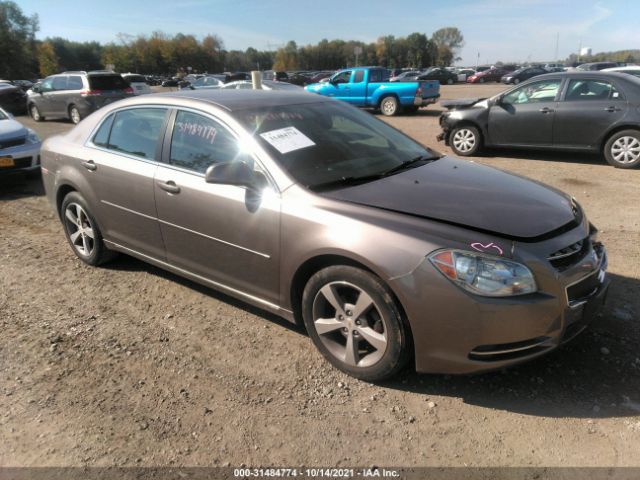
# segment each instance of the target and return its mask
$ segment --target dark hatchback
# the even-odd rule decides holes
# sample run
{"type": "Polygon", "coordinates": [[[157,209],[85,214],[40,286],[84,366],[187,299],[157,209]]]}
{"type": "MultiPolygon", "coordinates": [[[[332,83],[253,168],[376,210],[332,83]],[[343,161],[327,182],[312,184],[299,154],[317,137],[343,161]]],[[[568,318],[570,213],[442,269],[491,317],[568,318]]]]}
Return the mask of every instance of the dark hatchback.
{"type": "Polygon", "coordinates": [[[549,73],[548,71],[542,68],[538,67],[525,67],[517,70],[506,74],[501,78],[501,82],[507,84],[517,84],[539,75],[549,73]]]}
{"type": "Polygon", "coordinates": [[[623,168],[635,168],[640,166],[640,78],[620,73],[588,72],[568,72],[541,75],[491,98],[440,102],[449,109],[440,116],[440,124],[443,131],[437,138],[445,141],[458,155],[467,156],[479,153],[482,147],[512,147],[601,152],[612,166],[623,168]]]}

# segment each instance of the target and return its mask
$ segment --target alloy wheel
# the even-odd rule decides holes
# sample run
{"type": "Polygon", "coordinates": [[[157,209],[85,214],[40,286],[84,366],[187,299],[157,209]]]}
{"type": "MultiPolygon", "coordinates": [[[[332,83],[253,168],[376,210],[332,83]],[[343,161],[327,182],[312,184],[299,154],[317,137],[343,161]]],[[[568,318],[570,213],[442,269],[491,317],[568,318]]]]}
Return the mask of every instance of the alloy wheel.
{"type": "Polygon", "coordinates": [[[77,124],[80,122],[81,118],[80,113],[76,107],[72,107],[70,110],[70,116],[72,123],[77,124]]]}
{"type": "Polygon", "coordinates": [[[623,164],[628,164],[636,162],[640,159],[640,140],[631,136],[623,136],[616,140],[611,147],[611,155],[616,162],[623,164]]]}
{"type": "Polygon", "coordinates": [[[74,249],[82,256],[88,257],[92,254],[95,247],[95,233],[89,217],[83,208],[78,203],[71,203],[66,207],[65,214],[65,219],[69,238],[74,249]]]}
{"type": "Polygon", "coordinates": [[[32,116],[33,120],[38,121],[40,120],[40,114],[38,109],[35,105],[31,105],[30,110],[31,118],[32,116]]]}
{"type": "Polygon", "coordinates": [[[476,144],[476,137],[473,131],[463,128],[456,131],[453,137],[452,142],[455,148],[460,152],[466,153],[472,151],[476,144]]]}
{"type": "Polygon", "coordinates": [[[333,356],[347,365],[353,367],[369,367],[377,363],[383,356],[387,348],[387,328],[379,307],[368,293],[358,286],[347,282],[338,281],[327,283],[317,293],[313,302],[313,324],[320,340],[333,356]]]}

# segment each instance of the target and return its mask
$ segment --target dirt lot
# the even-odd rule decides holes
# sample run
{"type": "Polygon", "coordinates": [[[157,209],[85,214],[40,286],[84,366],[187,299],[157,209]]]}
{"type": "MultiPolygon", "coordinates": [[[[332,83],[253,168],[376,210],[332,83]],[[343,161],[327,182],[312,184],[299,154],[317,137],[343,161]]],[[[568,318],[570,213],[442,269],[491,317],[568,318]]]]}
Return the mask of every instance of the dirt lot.
{"type": "MultiPolygon", "coordinates": [[[[362,384],[336,371],[323,361],[304,333],[271,315],[125,256],[103,268],[89,268],[74,257],[37,181],[17,176],[0,179],[0,466],[127,465],[164,466],[261,465],[386,466],[640,466],[640,171],[615,170],[597,156],[506,151],[495,151],[474,160],[546,182],[575,196],[598,227],[609,251],[612,285],[605,313],[593,327],[571,344],[538,361],[505,371],[470,377],[419,375],[409,370],[385,385],[362,384]]],[[[428,145],[449,151],[436,141],[438,106],[412,116],[392,118],[389,122],[428,145]]],[[[445,98],[486,96],[502,89],[500,85],[476,86],[442,87],[445,98]]],[[[21,118],[45,137],[70,128],[68,122],[35,123],[21,118]]]]}

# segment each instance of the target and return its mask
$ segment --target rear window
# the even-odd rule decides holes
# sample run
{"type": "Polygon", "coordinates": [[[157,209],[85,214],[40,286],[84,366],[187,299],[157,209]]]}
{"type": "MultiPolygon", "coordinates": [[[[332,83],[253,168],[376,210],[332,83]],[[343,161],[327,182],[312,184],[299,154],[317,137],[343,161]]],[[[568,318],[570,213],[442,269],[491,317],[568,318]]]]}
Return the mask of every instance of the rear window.
{"type": "Polygon", "coordinates": [[[128,82],[133,83],[146,83],[146,79],[142,76],[140,75],[128,75],[124,77],[128,82]]]}
{"type": "Polygon", "coordinates": [[[129,86],[125,80],[119,75],[97,75],[95,76],[89,76],[89,84],[91,90],[116,90],[125,89],[129,86]]]}

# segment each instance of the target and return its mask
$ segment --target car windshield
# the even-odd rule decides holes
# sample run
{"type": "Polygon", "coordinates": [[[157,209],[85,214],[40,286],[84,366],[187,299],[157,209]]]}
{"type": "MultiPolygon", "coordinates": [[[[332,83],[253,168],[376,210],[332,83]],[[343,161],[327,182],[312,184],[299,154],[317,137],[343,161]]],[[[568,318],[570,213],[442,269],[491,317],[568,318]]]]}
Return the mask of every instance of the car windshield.
{"type": "Polygon", "coordinates": [[[272,155],[277,162],[299,183],[313,190],[333,188],[370,181],[437,159],[440,155],[428,149],[371,115],[343,103],[330,101],[255,109],[247,109],[234,112],[236,117],[272,155]]]}

